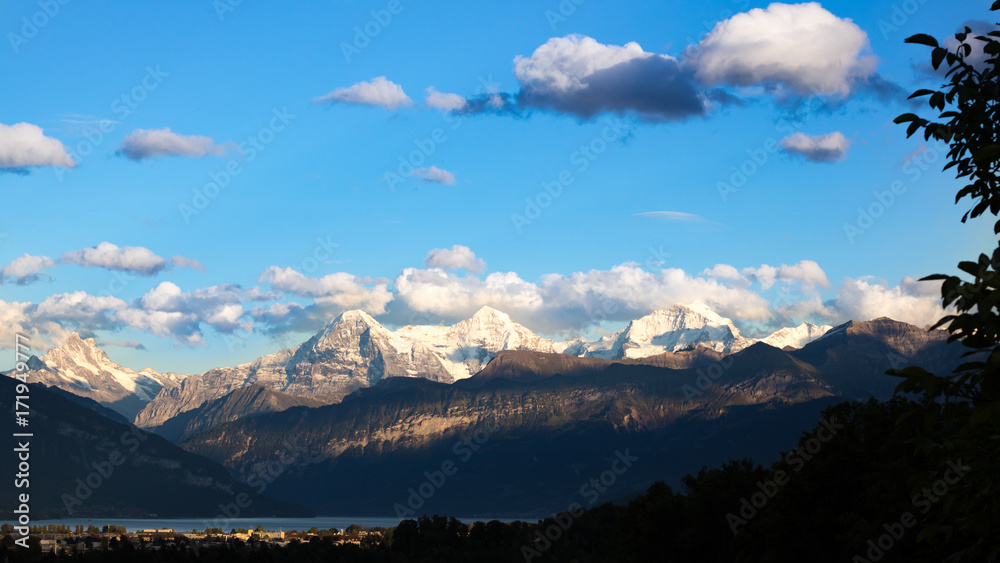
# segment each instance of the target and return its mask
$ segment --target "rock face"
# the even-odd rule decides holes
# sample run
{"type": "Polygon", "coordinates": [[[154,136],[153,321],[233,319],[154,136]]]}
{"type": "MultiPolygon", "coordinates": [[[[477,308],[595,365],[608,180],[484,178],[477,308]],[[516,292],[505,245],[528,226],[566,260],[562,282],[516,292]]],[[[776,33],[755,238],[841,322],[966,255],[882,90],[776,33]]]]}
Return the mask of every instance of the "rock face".
{"type": "Polygon", "coordinates": [[[226,395],[169,419],[165,424],[151,430],[173,442],[183,441],[200,432],[228,422],[272,412],[280,412],[296,406],[315,407],[322,406],[329,403],[321,399],[291,395],[270,389],[258,384],[252,384],[237,389],[226,395]]]}
{"type": "Polygon", "coordinates": [[[111,361],[105,352],[98,347],[94,339],[81,339],[78,334],[72,332],[64,344],[52,349],[42,357],[29,359],[29,381],[56,387],[93,400],[116,411],[130,420],[151,400],[162,390],[175,387],[187,376],[170,373],[162,374],[148,368],[137,372],[111,361]]]}
{"type": "Polygon", "coordinates": [[[631,322],[621,330],[594,343],[578,342],[565,348],[564,353],[588,357],[597,357],[609,359],[642,358],[666,352],[673,352],[702,345],[718,352],[729,353],[737,352],[753,344],[754,340],[745,338],[731,320],[720,316],[701,302],[695,302],[689,305],[678,305],[666,310],[657,311],[631,322]]]}

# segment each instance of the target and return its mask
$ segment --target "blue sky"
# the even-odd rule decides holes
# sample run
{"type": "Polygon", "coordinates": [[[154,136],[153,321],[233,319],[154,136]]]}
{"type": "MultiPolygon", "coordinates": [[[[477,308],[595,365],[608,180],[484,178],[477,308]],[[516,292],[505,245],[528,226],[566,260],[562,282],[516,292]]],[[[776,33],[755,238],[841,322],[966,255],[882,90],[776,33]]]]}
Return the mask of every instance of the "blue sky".
{"type": "Polygon", "coordinates": [[[241,362],[295,343],[347,308],[363,308],[387,324],[455,322],[490,304],[542,334],[558,337],[600,333],[657,308],[701,298],[754,336],[805,320],[827,324],[885,315],[922,325],[936,318],[935,288],[911,280],[932,272],[952,272],[957,261],[980,251],[992,239],[987,222],[959,223],[966,206],[953,204],[958,183],[942,172],[944,149],[906,136],[891,119],[908,110],[904,93],[937,82],[924,68],[926,49],[902,43],[913,32],[947,36],[965,21],[987,19],[988,2],[829,2],[807,5],[741,2],[511,2],[501,3],[339,1],[271,5],[249,2],[10,2],[0,16],[0,71],[10,85],[0,90],[0,176],[8,211],[0,242],[2,347],[18,329],[34,334],[39,353],[73,330],[99,338],[114,359],[129,367],[190,372],[241,362]],[[868,224],[857,209],[885,209],[868,224]],[[447,95],[428,107],[427,87],[447,95]]]}

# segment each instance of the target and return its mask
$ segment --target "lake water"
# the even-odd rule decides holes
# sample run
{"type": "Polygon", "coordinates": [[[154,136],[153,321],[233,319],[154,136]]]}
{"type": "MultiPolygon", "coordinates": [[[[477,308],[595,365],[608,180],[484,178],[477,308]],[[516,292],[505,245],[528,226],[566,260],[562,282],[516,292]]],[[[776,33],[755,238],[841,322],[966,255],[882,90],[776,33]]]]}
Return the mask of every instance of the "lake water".
{"type": "MultiPolygon", "coordinates": [[[[151,529],[170,528],[180,532],[195,530],[202,531],[207,527],[219,527],[228,532],[234,528],[242,528],[252,530],[261,524],[267,531],[290,530],[306,531],[313,527],[323,530],[333,528],[344,529],[354,523],[364,527],[392,527],[398,525],[401,519],[397,517],[357,517],[321,516],[313,518],[271,518],[199,519],[195,518],[179,519],[133,519],[117,518],[33,520],[30,525],[62,524],[72,529],[79,524],[85,527],[92,525],[100,528],[106,525],[124,526],[130,533],[142,529],[151,529]]],[[[489,521],[491,518],[458,518],[461,522],[489,521]]],[[[503,522],[512,522],[516,520],[497,518],[503,522]]]]}

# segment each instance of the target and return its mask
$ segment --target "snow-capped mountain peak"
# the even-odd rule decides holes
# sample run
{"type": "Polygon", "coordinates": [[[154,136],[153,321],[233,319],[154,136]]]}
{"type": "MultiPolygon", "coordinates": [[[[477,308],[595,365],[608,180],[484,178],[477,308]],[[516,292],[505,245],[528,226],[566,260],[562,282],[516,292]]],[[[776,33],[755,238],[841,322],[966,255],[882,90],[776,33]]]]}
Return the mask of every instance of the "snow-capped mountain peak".
{"type": "Polygon", "coordinates": [[[666,352],[673,352],[699,345],[724,353],[732,353],[752,345],[755,341],[743,337],[739,330],[730,319],[720,316],[703,302],[696,301],[686,305],[675,305],[668,309],[655,311],[645,316],[630,322],[621,330],[596,342],[571,348],[579,355],[592,356],[613,359],[646,357],[666,352]]]}
{"type": "Polygon", "coordinates": [[[762,341],[779,349],[783,349],[787,347],[800,348],[813,341],[820,338],[833,328],[831,325],[816,325],[806,322],[804,322],[795,327],[786,327],[778,330],[761,340],[762,341]]]}
{"type": "Polygon", "coordinates": [[[71,333],[64,343],[49,350],[40,360],[44,367],[33,372],[30,380],[47,385],[57,386],[107,405],[116,404],[113,408],[129,418],[134,415],[140,404],[150,401],[162,388],[174,386],[185,377],[175,374],[160,374],[148,368],[138,372],[115,363],[97,344],[93,338],[82,339],[77,333],[71,333]]]}

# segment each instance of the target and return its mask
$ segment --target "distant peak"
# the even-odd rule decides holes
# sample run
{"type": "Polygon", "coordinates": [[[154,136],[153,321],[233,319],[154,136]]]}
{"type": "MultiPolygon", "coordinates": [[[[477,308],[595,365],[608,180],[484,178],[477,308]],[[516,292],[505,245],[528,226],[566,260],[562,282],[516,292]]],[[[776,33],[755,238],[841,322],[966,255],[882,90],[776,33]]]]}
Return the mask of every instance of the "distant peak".
{"type": "Polygon", "coordinates": [[[94,338],[83,339],[77,332],[71,332],[61,347],[72,348],[78,348],[82,347],[87,348],[91,348],[100,350],[94,338]]]}
{"type": "Polygon", "coordinates": [[[489,306],[483,306],[474,314],[472,318],[477,319],[491,319],[510,320],[509,315],[489,306]]]}
{"type": "Polygon", "coordinates": [[[375,319],[367,313],[362,310],[355,309],[353,310],[346,311],[337,317],[334,322],[335,323],[339,321],[354,322],[364,322],[370,324],[376,323],[375,319]]]}

